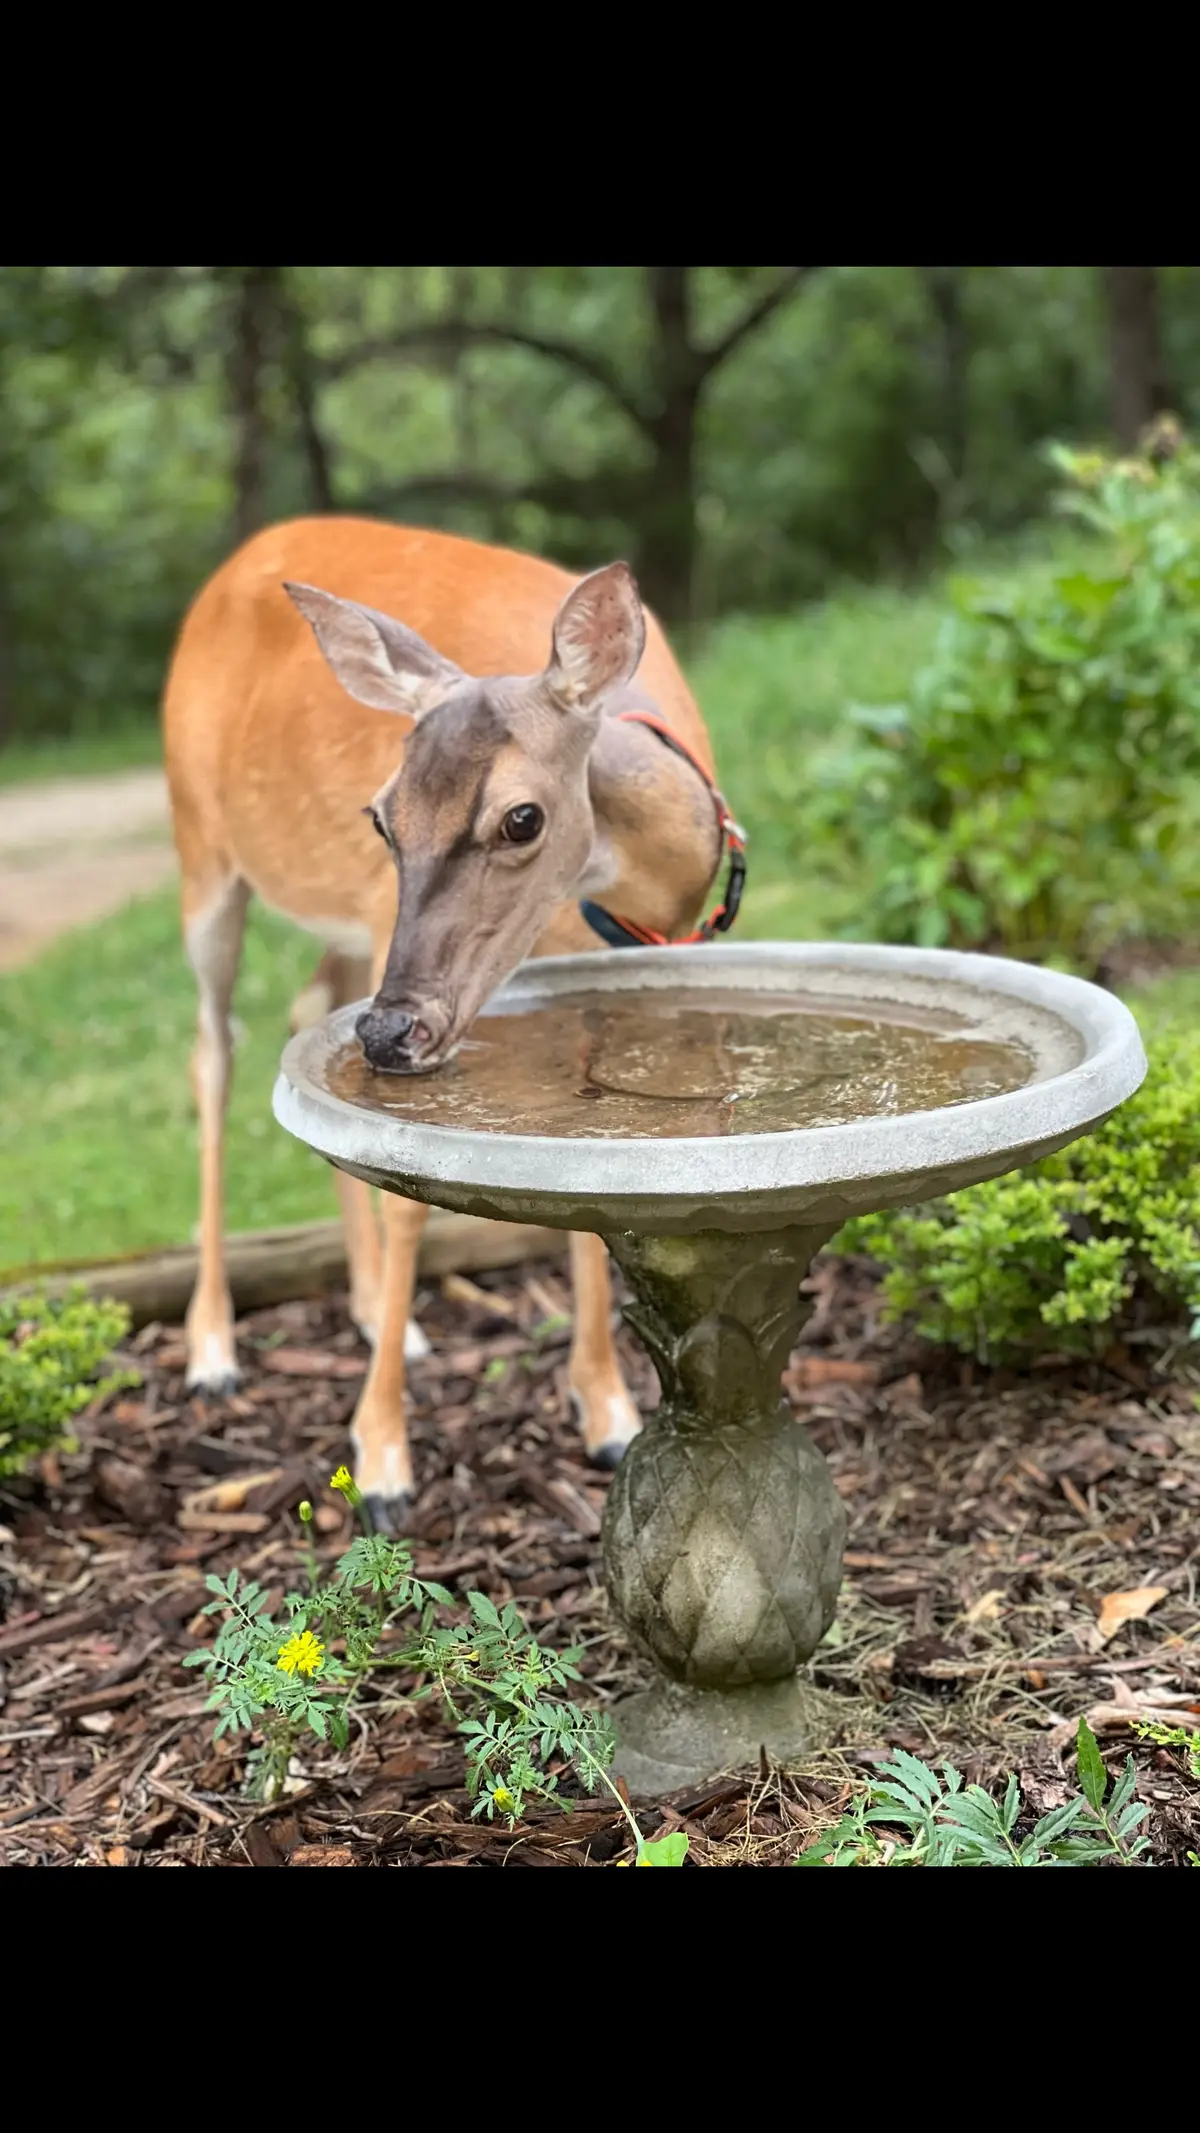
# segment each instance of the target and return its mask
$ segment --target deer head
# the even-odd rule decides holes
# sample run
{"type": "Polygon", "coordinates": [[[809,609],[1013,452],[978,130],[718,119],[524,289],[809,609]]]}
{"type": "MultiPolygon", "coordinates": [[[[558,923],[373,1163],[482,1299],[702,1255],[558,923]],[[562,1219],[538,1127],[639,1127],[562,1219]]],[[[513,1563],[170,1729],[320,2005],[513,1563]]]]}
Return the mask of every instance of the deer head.
{"type": "Polygon", "coordinates": [[[399,913],[382,984],[357,1028],[369,1064],[381,1071],[423,1072],[444,1064],[488,997],[529,953],[557,907],[580,886],[592,855],[596,829],[589,792],[588,763],[606,695],[630,683],[642,654],[646,625],[629,567],[618,562],[583,579],[565,598],[552,626],[548,666],[536,677],[470,677],[397,620],[316,588],[289,583],[285,589],[311,624],[324,657],[343,688],[364,704],[416,720],[399,768],[368,809],[393,856],[399,879],[399,913]]]}

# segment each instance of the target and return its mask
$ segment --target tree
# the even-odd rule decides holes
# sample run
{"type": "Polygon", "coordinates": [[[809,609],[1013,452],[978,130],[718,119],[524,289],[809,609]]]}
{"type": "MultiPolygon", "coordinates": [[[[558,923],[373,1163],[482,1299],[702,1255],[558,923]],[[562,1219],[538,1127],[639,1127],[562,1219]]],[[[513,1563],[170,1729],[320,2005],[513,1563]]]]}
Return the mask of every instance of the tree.
{"type": "Polygon", "coordinates": [[[1158,268],[1151,266],[1109,266],[1104,269],[1108,314],[1113,428],[1122,451],[1134,451],[1142,434],[1154,416],[1166,410],[1169,404],[1160,323],[1158,268]]]}
{"type": "Polygon", "coordinates": [[[274,310],[276,268],[247,266],[222,270],[231,285],[231,319],[226,364],[227,389],[235,436],[233,469],[235,542],[241,543],[265,523],[264,498],[267,420],[264,408],[264,371],[274,310]]]}
{"type": "Polygon", "coordinates": [[[960,508],[964,497],[968,441],[968,367],[970,348],[963,298],[963,269],[956,266],[928,266],[922,270],[936,329],[935,358],[940,406],[939,445],[944,464],[943,510],[960,508]]]}
{"type": "MultiPolygon", "coordinates": [[[[747,340],[788,303],[815,268],[795,266],[782,269],[759,287],[759,270],[750,270],[755,292],[719,330],[704,336],[697,327],[696,279],[700,269],[686,266],[649,266],[639,270],[642,297],[644,361],[618,363],[606,345],[590,345],[582,336],[543,332],[513,316],[481,317],[460,309],[348,346],[325,365],[326,378],[340,378],[374,361],[490,345],[521,349],[583,379],[618,413],[637,448],[633,463],[602,467],[579,477],[551,470],[510,490],[470,471],[411,478],[388,502],[456,494],[494,501],[528,499],[559,511],[609,512],[625,520],[634,534],[638,575],[647,600],[666,622],[686,620],[691,612],[696,549],[696,456],[698,419],[705,394],[718,372],[747,340]]],[[[743,281],[746,270],[731,270],[743,281]]]]}
{"type": "Polygon", "coordinates": [[[1140,319],[1138,413],[1122,420],[1127,439],[1165,397],[1154,343],[1157,308],[1177,394],[1200,364],[1200,269],[631,266],[70,266],[0,267],[0,733],[50,735],[152,716],[172,639],[189,600],[238,535],[301,512],[352,511],[413,521],[551,556],[574,570],[626,555],[668,623],[741,609],[783,611],[848,577],[906,576],[924,567],[947,523],[965,515],[980,534],[1008,534],[1041,508],[1050,474],[1037,448],[1045,438],[1091,439],[1103,427],[1114,378],[1112,323],[1140,319]]]}

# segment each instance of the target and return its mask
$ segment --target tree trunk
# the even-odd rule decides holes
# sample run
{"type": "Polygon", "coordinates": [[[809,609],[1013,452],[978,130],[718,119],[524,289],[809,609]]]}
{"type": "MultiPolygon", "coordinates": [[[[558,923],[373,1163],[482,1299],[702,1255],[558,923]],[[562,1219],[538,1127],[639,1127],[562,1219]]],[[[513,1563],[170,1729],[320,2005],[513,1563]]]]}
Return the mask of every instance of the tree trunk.
{"type": "Polygon", "coordinates": [[[330,513],[336,509],[328,448],[317,417],[314,372],[305,317],[294,291],[282,281],[275,293],[284,353],[284,369],[306,467],[309,509],[318,514],[330,513]]]}
{"type": "MultiPolygon", "coordinates": [[[[476,465],[479,460],[475,396],[470,363],[470,351],[464,342],[452,352],[449,367],[451,386],[451,412],[456,442],[455,447],[458,466],[465,471],[476,465]]],[[[450,273],[450,296],[449,311],[452,318],[465,321],[469,317],[473,293],[473,277],[471,268],[453,267],[450,273]]]]}
{"type": "Polygon", "coordinates": [[[1154,416],[1168,409],[1169,400],[1162,349],[1159,310],[1158,268],[1151,266],[1110,266],[1104,269],[1108,308],[1110,351],[1112,418],[1118,444],[1123,452],[1135,451],[1145,429],[1154,416]]]}
{"type": "Polygon", "coordinates": [[[234,539],[239,544],[262,526],[265,520],[265,489],[268,421],[264,404],[264,374],[277,297],[277,268],[248,266],[233,270],[233,311],[227,366],[227,388],[234,429],[234,539]]]}
{"type": "Polygon", "coordinates": [[[938,329],[937,359],[941,400],[940,442],[951,477],[957,488],[963,483],[967,452],[967,372],[969,345],[962,300],[962,268],[954,266],[932,266],[924,269],[929,299],[938,329]]]}
{"type": "Polygon", "coordinates": [[[638,575],[640,588],[649,606],[665,625],[687,623],[693,613],[693,583],[696,557],[695,485],[696,395],[676,400],[664,418],[653,425],[654,457],[639,529],[638,575]]]}
{"type": "Polygon", "coordinates": [[[685,622],[691,617],[696,547],[695,486],[695,445],[701,371],[691,336],[690,269],[679,265],[647,268],[648,292],[658,335],[654,358],[657,406],[647,429],[654,454],[639,531],[638,567],[640,587],[649,605],[665,624],[685,622]]]}

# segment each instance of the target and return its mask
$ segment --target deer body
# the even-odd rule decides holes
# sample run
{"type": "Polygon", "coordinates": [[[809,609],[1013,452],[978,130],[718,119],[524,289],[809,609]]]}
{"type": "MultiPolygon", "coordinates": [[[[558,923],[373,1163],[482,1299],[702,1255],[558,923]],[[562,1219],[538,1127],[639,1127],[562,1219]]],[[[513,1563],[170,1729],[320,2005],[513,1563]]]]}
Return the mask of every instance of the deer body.
{"type": "MultiPolygon", "coordinates": [[[[375,995],[358,1028],[369,1060],[384,1072],[427,1072],[447,1059],[484,1001],[524,957],[599,946],[577,909],[578,895],[599,896],[638,924],[672,935],[693,923],[721,856],[711,794],[697,771],[644,728],[617,719],[633,683],[707,770],[712,762],[701,718],[658,624],[643,612],[623,564],[581,580],[537,558],[433,532],[335,518],[297,521],[257,534],[215,574],[188,611],[163,699],[165,756],[181,870],[184,934],[200,997],[193,1071],[201,1150],[201,1265],[187,1325],[190,1385],[219,1392],[236,1384],[232,1313],[222,1262],[222,1131],[231,1067],[230,1011],[248,899],[254,893],[326,944],[314,982],[293,1006],[293,1028],[361,996],[375,995]]],[[[404,1420],[404,1355],[424,1348],[409,1316],[424,1206],[384,1195],[382,1240],[368,1188],[338,1173],[355,1317],[375,1351],[353,1426],[359,1482],[381,1526],[402,1525],[414,1488],[404,1420]]],[[[613,1349],[607,1256],[598,1238],[572,1238],[576,1312],[569,1379],[591,1457],[611,1465],[640,1425],[613,1349]]]]}

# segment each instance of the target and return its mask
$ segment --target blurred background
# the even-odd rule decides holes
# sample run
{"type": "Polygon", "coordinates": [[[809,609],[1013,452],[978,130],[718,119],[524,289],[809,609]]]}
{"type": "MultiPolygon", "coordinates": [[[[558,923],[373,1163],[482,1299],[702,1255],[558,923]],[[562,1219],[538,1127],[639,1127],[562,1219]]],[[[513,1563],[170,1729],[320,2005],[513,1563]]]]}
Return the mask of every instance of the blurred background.
{"type": "MultiPolygon", "coordinates": [[[[45,267],[0,270],[0,1271],[140,1250],[189,1238],[196,1210],[187,1063],[194,1001],[179,942],[155,719],[163,672],[183,610],[210,570],[259,525],[300,512],[351,512],[433,525],[534,550],[581,569],[624,555],[676,640],[713,734],[722,782],[751,839],[745,933],[909,939],[1032,955],[1126,986],[1166,985],[1188,998],[1200,872],[1200,476],[1187,433],[1200,391],[1200,270],[1192,267],[45,267]]],[[[230,1224],[238,1229],[330,1213],[327,1173],[274,1128],[267,1101],[289,1001],[315,967],[316,945],[256,914],[238,1000],[242,1037],[230,1134],[230,1224]]]]}

